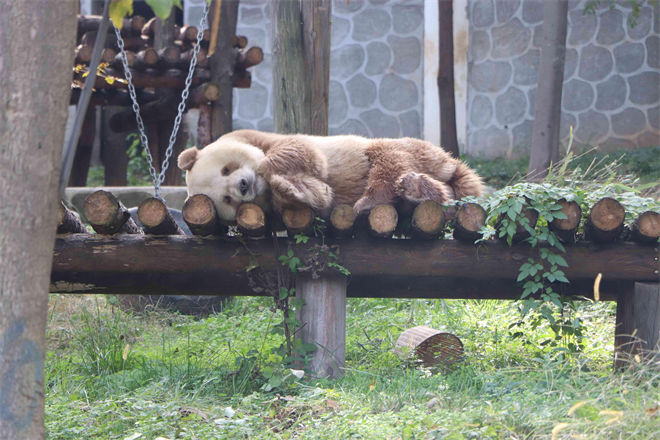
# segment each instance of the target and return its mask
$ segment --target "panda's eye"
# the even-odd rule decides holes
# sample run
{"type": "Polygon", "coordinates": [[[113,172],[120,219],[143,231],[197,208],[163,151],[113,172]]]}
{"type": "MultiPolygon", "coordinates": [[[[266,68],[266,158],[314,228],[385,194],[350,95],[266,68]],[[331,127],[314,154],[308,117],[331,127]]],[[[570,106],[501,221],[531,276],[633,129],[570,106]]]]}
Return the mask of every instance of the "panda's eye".
{"type": "Polygon", "coordinates": [[[230,174],[230,171],[228,167],[224,167],[221,172],[223,176],[226,176],[230,174]]]}
{"type": "Polygon", "coordinates": [[[224,202],[227,204],[231,204],[232,202],[232,198],[229,196],[225,196],[224,198],[224,202]]]}

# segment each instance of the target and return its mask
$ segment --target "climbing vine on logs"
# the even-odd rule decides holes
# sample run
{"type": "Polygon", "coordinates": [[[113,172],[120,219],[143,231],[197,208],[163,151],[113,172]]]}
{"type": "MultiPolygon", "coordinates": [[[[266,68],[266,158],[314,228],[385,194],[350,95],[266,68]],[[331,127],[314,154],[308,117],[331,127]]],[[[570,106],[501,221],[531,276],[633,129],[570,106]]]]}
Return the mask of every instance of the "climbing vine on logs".
{"type": "Polygon", "coordinates": [[[529,317],[533,331],[544,323],[548,324],[554,336],[543,342],[541,348],[560,353],[578,353],[584,349],[584,324],[580,317],[578,303],[573,297],[562,294],[562,284],[569,283],[562,269],[569,266],[562,255],[566,252],[564,243],[574,243],[578,235],[585,235],[588,240],[593,233],[593,222],[600,206],[609,213],[619,212],[619,227],[613,229],[613,235],[607,240],[624,240],[633,232],[624,223],[630,224],[644,212],[660,210],[660,202],[650,198],[640,196],[641,191],[647,190],[659,184],[655,183],[635,187],[629,176],[621,177],[616,175],[616,169],[606,167],[598,172],[598,179],[589,181],[585,179],[594,164],[586,172],[579,169],[567,173],[567,166],[574,156],[569,152],[566,158],[554,168],[544,184],[520,183],[500,190],[482,204],[489,214],[478,241],[485,241],[494,237],[505,240],[510,244],[525,242],[538,252],[536,258],[530,258],[520,266],[517,282],[522,287],[521,300],[521,319],[509,325],[513,337],[524,337],[523,328],[525,318],[529,317]]]}

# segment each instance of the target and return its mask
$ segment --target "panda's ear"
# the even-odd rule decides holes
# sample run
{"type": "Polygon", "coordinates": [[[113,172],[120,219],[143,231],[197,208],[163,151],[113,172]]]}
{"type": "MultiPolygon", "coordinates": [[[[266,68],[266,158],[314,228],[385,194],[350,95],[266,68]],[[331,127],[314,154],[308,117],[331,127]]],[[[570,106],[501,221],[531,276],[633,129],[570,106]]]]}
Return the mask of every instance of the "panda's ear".
{"type": "Polygon", "coordinates": [[[191,170],[197,159],[198,155],[198,151],[196,147],[192,147],[185,150],[179,155],[178,160],[178,167],[182,170],[187,170],[185,171],[191,170]]]}

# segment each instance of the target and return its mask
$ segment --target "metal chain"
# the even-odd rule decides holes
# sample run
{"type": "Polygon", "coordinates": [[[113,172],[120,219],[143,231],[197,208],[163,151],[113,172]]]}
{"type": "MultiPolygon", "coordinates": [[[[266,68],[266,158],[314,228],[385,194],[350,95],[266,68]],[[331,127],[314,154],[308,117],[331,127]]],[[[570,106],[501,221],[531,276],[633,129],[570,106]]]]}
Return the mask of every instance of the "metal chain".
{"type": "Polygon", "coordinates": [[[208,25],[207,19],[210,7],[208,1],[205,6],[204,13],[200,23],[197,36],[197,43],[194,48],[188,75],[185,81],[185,87],[181,96],[182,100],[178,107],[178,113],[176,117],[166,153],[165,158],[161,167],[161,171],[158,175],[153,165],[153,159],[148,146],[148,139],[146,135],[143,121],[140,112],[140,107],[137,101],[135,89],[132,80],[132,75],[128,65],[127,56],[124,47],[124,42],[121,36],[120,30],[115,27],[115,33],[117,37],[118,46],[121,52],[121,58],[128,86],[129,92],[132,102],[132,109],[134,110],[141,140],[149,167],[149,171],[154,185],[154,197],[162,200],[161,195],[161,185],[165,178],[165,173],[169,166],[169,160],[172,154],[178,131],[186,105],[186,101],[189,95],[189,89],[191,85],[194,72],[197,62],[197,57],[200,50],[204,31],[208,25]]]}

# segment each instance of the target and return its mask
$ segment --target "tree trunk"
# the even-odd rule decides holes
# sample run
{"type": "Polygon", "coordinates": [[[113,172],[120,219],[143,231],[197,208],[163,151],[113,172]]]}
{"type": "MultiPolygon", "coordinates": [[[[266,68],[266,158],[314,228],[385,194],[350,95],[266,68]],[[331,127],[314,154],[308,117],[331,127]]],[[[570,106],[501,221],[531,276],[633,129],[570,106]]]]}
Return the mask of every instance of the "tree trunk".
{"type": "Polygon", "coordinates": [[[215,48],[209,50],[209,68],[211,72],[211,80],[219,85],[221,93],[220,99],[212,103],[211,120],[211,143],[221,136],[232,131],[233,100],[234,72],[236,57],[236,51],[233,47],[231,42],[236,30],[236,25],[238,14],[238,0],[214,0],[210,6],[209,17],[212,33],[216,25],[216,9],[221,8],[215,41],[210,44],[215,48]]]}
{"type": "Polygon", "coordinates": [[[545,1],[544,6],[543,35],[541,46],[541,55],[535,109],[532,143],[528,180],[532,181],[541,180],[546,176],[551,163],[557,163],[559,156],[559,139],[562,93],[566,47],[567,23],[568,0],[558,0],[554,1],[545,1]]]}
{"type": "Polygon", "coordinates": [[[453,157],[458,158],[459,154],[457,135],[456,120],[454,73],[454,55],[453,46],[454,42],[453,33],[453,0],[439,0],[439,55],[438,86],[440,105],[440,121],[441,143],[443,149],[450,153],[453,157]]]}
{"type": "Polygon", "coordinates": [[[329,88],[330,44],[332,1],[328,0],[307,0],[301,2],[303,27],[302,32],[303,54],[305,62],[305,68],[308,74],[311,92],[309,96],[310,120],[309,134],[323,136],[328,136],[329,88]]]}
{"type": "Polygon", "coordinates": [[[0,218],[0,439],[41,439],[45,438],[44,417],[44,360],[46,346],[45,335],[49,282],[57,223],[58,183],[70,91],[71,71],[76,40],[77,2],[62,2],[55,7],[46,8],[41,0],[5,0],[0,3],[0,97],[0,181],[0,192],[3,196],[3,214],[0,218]]]}
{"type": "MultiPolygon", "coordinates": [[[[109,106],[102,109],[102,119],[103,161],[105,169],[105,175],[104,182],[105,186],[127,186],[128,157],[126,153],[126,132],[117,133],[111,130],[111,123],[114,116],[124,111],[124,107],[111,107],[109,106]]],[[[133,121],[135,116],[133,112],[133,121]]]]}
{"type": "Polygon", "coordinates": [[[87,110],[83,124],[81,136],[79,139],[69,181],[69,187],[85,187],[87,182],[88,174],[90,166],[95,135],[96,121],[96,107],[90,106],[87,110]]]}
{"type": "Polygon", "coordinates": [[[300,2],[287,0],[272,0],[271,5],[271,16],[272,68],[273,76],[276,80],[273,85],[273,99],[272,104],[275,129],[277,133],[286,134],[312,134],[311,119],[311,86],[303,49],[302,15],[300,2]]]}

